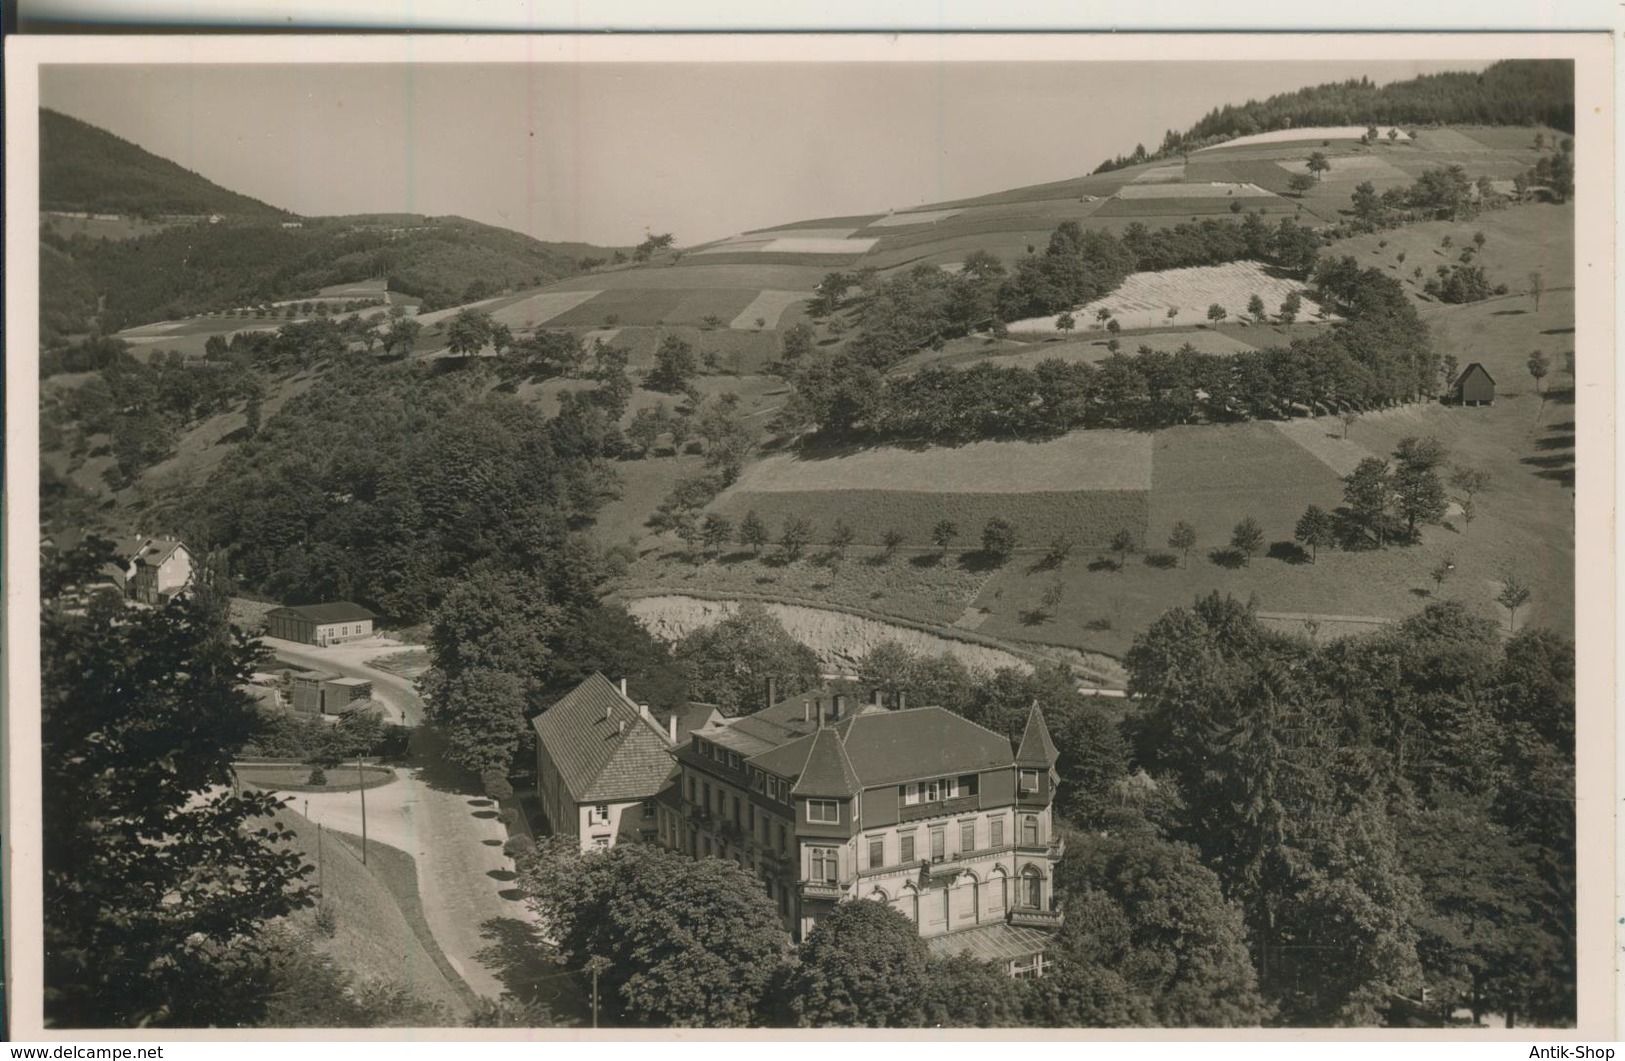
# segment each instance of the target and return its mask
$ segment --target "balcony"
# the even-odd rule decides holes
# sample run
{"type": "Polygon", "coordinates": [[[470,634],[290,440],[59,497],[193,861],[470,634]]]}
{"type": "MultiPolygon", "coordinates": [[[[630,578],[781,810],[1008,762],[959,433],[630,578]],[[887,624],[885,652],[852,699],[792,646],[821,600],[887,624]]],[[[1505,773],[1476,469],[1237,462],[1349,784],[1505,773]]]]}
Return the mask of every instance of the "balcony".
{"type": "Polygon", "coordinates": [[[1064,921],[1064,913],[1060,910],[1049,910],[1033,907],[1015,907],[1008,913],[1008,923],[1016,927],[1026,927],[1049,931],[1059,930],[1064,921]]]}
{"type": "Polygon", "coordinates": [[[801,895],[805,899],[839,901],[847,896],[848,889],[846,885],[817,881],[805,881],[800,884],[801,895]]]}
{"type": "Polygon", "coordinates": [[[1018,843],[1015,849],[1017,854],[1035,857],[1041,857],[1053,860],[1058,860],[1064,855],[1066,848],[1064,839],[1060,837],[1055,837],[1046,842],[1035,844],[1026,844],[1018,843]]]}
{"type": "Polygon", "coordinates": [[[916,821],[929,818],[956,815],[979,810],[979,797],[975,794],[956,797],[952,799],[926,802],[912,805],[904,805],[900,807],[899,822],[916,821]]]}

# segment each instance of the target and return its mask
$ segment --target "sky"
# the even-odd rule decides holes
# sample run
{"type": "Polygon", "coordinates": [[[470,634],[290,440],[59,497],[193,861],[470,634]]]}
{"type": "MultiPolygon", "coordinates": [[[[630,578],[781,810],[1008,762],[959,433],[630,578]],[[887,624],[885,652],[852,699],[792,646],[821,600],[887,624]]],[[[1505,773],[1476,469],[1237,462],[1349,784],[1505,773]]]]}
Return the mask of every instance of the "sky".
{"type": "Polygon", "coordinates": [[[41,103],[122,136],[229,189],[305,215],[402,212],[457,215],[551,240],[625,246],[653,233],[673,233],[680,247],[758,227],[827,216],[879,212],[1082,175],[1107,157],[1159,146],[1165,129],[1184,129],[1213,108],[1328,81],[1365,76],[1380,83],[1447,69],[1480,69],[1480,62],[1251,62],[726,63],[183,65],[63,65],[40,69],[41,103]]]}

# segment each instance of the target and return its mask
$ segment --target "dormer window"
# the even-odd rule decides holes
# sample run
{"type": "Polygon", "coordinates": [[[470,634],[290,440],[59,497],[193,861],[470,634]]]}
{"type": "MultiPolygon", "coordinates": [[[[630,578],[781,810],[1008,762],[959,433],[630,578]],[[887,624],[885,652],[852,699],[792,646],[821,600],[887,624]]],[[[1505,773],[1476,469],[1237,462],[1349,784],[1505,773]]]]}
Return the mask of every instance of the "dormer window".
{"type": "Polygon", "coordinates": [[[1034,794],[1039,791],[1039,771],[1035,769],[1022,769],[1019,773],[1019,793],[1023,795],[1034,794]]]}

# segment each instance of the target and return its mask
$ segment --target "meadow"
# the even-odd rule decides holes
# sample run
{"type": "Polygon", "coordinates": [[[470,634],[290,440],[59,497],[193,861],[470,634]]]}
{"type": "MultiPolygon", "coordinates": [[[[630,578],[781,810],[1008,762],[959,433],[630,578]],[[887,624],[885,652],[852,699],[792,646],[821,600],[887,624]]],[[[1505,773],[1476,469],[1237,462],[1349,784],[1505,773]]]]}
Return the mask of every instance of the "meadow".
{"type": "MultiPolygon", "coordinates": [[[[1076,321],[1091,321],[1099,309],[1107,309],[1123,328],[1155,328],[1172,324],[1195,324],[1204,320],[1208,307],[1215,303],[1225,308],[1232,319],[1244,316],[1250,298],[1257,293],[1272,316],[1289,294],[1306,290],[1302,282],[1279,275],[1278,271],[1257,262],[1243,261],[1218,265],[1131,274],[1117,290],[1072,312],[1076,321]],[[1169,308],[1178,308],[1179,314],[1171,319],[1167,316],[1169,308]]],[[[1009,323],[1010,332],[1056,333],[1056,315],[1024,319],[1009,323]]],[[[1314,306],[1306,300],[1303,314],[1310,315],[1314,306]]]]}
{"type": "MultiPolygon", "coordinates": [[[[1000,367],[1019,367],[1031,369],[1048,360],[1095,364],[1110,357],[1108,333],[1097,329],[1086,331],[1089,337],[1063,341],[1026,342],[973,339],[970,346],[949,344],[941,352],[924,351],[905,360],[893,369],[893,374],[906,374],[927,366],[963,368],[973,364],[988,363],[1000,367]]],[[[1186,329],[1148,332],[1123,332],[1119,338],[1121,349],[1128,354],[1146,346],[1157,351],[1176,352],[1187,344],[1202,353],[1229,355],[1254,349],[1254,345],[1219,331],[1194,327],[1186,329]]]]}

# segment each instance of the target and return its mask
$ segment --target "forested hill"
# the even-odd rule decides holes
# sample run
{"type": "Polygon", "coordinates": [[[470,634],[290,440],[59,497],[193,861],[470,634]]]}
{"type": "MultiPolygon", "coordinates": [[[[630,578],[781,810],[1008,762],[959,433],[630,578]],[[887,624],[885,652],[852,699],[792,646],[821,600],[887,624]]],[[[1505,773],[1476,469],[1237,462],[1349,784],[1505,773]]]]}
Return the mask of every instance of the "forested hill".
{"type": "Polygon", "coordinates": [[[168,214],[219,214],[244,218],[276,219],[289,216],[287,211],[226,189],[189,170],[99,128],[56,111],[40,109],[41,208],[49,210],[82,211],[152,217],[168,214]]]}
{"type": "Polygon", "coordinates": [[[1444,72],[1379,86],[1365,78],[1314,86],[1239,105],[1229,104],[1215,109],[1183,133],[1170,129],[1155,154],[1108,160],[1095,171],[1099,173],[1237,137],[1296,127],[1353,125],[1432,124],[1541,125],[1571,133],[1574,128],[1573,63],[1567,60],[1504,60],[1478,72],[1444,72]]]}

